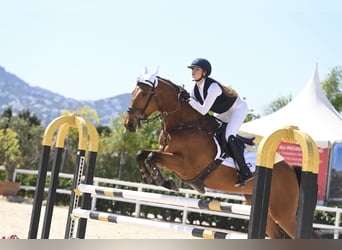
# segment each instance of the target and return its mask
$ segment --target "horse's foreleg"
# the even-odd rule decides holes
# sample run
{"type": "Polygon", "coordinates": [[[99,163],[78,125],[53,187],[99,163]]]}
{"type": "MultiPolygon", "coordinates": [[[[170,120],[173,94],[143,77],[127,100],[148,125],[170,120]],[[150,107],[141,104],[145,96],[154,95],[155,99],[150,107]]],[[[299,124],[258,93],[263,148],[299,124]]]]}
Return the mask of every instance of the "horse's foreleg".
{"type": "Polygon", "coordinates": [[[141,176],[144,182],[148,184],[153,184],[153,178],[145,163],[145,161],[147,157],[150,152],[151,151],[139,151],[137,154],[136,159],[141,176]]]}

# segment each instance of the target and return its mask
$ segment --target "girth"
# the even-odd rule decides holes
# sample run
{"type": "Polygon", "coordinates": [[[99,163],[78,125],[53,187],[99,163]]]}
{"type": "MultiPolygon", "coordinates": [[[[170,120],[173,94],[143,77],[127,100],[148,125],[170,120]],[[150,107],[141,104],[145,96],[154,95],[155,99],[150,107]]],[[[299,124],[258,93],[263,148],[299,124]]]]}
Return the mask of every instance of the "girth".
{"type": "Polygon", "coordinates": [[[186,182],[190,185],[197,191],[202,194],[206,193],[205,192],[204,186],[204,182],[205,178],[219,166],[220,166],[223,161],[224,160],[220,158],[215,160],[210,164],[209,163],[208,167],[203,170],[198,176],[191,180],[186,182]]]}

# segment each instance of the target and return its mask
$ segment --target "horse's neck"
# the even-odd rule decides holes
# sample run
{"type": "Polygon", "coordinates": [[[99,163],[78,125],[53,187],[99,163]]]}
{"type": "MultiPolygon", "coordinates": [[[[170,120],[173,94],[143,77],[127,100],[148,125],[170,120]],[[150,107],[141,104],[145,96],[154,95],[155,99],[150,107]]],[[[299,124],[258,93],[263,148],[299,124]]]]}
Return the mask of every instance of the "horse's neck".
{"type": "Polygon", "coordinates": [[[169,118],[165,118],[164,129],[169,132],[176,129],[195,127],[200,128],[208,132],[208,133],[212,133],[216,131],[218,124],[216,120],[212,116],[206,115],[203,116],[196,111],[191,108],[188,103],[184,103],[183,106],[175,116],[169,118]]]}
{"type": "Polygon", "coordinates": [[[169,131],[179,128],[183,126],[199,126],[207,131],[212,132],[216,131],[218,124],[216,120],[212,117],[208,115],[203,116],[192,108],[188,103],[175,99],[170,98],[170,93],[176,91],[177,85],[174,85],[170,82],[162,78],[158,77],[161,84],[157,87],[161,89],[159,93],[161,100],[166,101],[160,108],[159,111],[164,118],[164,130],[169,131]],[[166,96],[165,93],[168,93],[166,96]]]}

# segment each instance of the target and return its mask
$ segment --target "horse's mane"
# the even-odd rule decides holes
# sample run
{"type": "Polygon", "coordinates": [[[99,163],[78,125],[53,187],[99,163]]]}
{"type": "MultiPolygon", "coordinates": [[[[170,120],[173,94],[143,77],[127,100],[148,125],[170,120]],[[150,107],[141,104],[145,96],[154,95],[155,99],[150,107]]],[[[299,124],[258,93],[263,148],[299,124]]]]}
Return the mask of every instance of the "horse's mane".
{"type": "MultiPolygon", "coordinates": [[[[200,115],[201,118],[199,119],[200,125],[199,126],[203,128],[207,131],[210,131],[210,133],[213,133],[216,129],[219,124],[218,120],[214,117],[211,115],[208,114],[204,115],[200,115]]],[[[157,76],[157,78],[166,82],[172,86],[178,89],[178,94],[181,90],[185,90],[186,92],[185,88],[172,82],[171,80],[163,78],[159,76],[157,76]]],[[[194,110],[192,111],[197,113],[197,111],[194,110]]]]}
{"type": "Polygon", "coordinates": [[[171,85],[178,89],[178,91],[183,90],[185,90],[183,87],[174,83],[170,80],[159,76],[156,77],[159,79],[165,81],[171,85]]]}

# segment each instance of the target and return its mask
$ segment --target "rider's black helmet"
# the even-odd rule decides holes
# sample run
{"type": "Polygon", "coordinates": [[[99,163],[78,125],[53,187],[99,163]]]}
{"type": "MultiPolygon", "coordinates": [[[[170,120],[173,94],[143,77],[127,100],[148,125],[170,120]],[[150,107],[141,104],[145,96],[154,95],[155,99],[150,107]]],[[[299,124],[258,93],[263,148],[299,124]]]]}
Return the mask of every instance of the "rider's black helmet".
{"type": "Polygon", "coordinates": [[[196,58],[188,68],[199,67],[206,71],[207,72],[207,76],[209,76],[211,74],[211,70],[212,70],[210,62],[206,59],[202,58],[196,58]]]}

